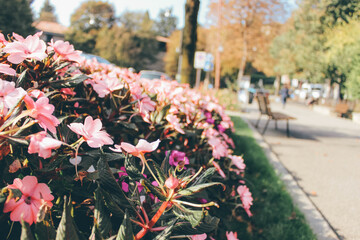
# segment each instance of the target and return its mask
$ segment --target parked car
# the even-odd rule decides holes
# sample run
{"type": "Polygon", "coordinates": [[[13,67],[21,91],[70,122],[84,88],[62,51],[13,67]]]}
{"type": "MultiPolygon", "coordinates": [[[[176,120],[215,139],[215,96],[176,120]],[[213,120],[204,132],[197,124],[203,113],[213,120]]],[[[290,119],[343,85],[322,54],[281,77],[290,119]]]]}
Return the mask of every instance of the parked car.
{"type": "Polygon", "coordinates": [[[81,53],[81,57],[82,56],[86,58],[84,59],[91,60],[95,58],[97,61],[97,62],[111,65],[113,63],[111,63],[107,60],[99,56],[87,53],[81,53]]]}
{"type": "Polygon", "coordinates": [[[149,70],[143,70],[139,72],[140,76],[140,79],[148,79],[150,80],[157,79],[172,80],[170,76],[165,73],[157,71],[149,70]]]}
{"type": "Polygon", "coordinates": [[[322,84],[312,84],[304,83],[302,86],[301,90],[299,92],[299,97],[302,99],[307,99],[309,98],[318,99],[322,97],[324,89],[322,84]]]}

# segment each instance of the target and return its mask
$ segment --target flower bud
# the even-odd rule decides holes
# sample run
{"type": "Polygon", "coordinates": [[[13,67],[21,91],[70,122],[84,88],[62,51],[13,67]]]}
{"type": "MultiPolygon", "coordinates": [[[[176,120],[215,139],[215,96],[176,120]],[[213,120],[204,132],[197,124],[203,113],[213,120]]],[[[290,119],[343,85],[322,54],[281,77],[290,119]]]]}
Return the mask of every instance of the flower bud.
{"type": "Polygon", "coordinates": [[[170,189],[173,189],[177,188],[179,184],[179,180],[176,178],[172,176],[174,175],[170,175],[170,176],[165,182],[165,186],[170,189]]]}

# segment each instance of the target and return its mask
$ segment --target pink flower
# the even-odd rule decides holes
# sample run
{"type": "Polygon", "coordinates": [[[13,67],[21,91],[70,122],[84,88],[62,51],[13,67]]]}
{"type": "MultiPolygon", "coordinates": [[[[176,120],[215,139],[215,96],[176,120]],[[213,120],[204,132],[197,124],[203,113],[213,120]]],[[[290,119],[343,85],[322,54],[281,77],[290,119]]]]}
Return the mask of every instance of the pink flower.
{"type": "Polygon", "coordinates": [[[3,34],[1,32],[0,35],[0,47],[5,46],[8,42],[5,38],[3,34]]]}
{"type": "Polygon", "coordinates": [[[166,119],[173,128],[177,131],[183,134],[185,134],[184,130],[181,127],[180,122],[179,124],[179,120],[175,115],[169,114],[166,117],[166,119]]]}
{"type": "Polygon", "coordinates": [[[226,144],[217,137],[210,137],[210,138],[208,141],[208,142],[212,148],[213,152],[212,154],[215,159],[219,159],[222,157],[226,157],[228,154],[228,148],[226,144]]]}
{"type": "Polygon", "coordinates": [[[251,211],[250,213],[250,208],[253,203],[252,202],[253,200],[252,195],[247,186],[241,185],[237,188],[237,191],[239,194],[245,210],[249,217],[253,216],[252,215],[251,211]]]}
{"type": "Polygon", "coordinates": [[[120,147],[125,151],[128,153],[133,155],[134,156],[139,157],[145,153],[154,151],[155,150],[156,150],[160,142],[160,140],[159,139],[155,141],[150,143],[143,139],[140,139],[137,145],[135,146],[131,144],[123,142],[121,143],[120,147]]]}
{"type": "Polygon", "coordinates": [[[165,186],[170,189],[174,189],[178,187],[179,184],[179,180],[172,175],[170,175],[170,176],[165,182],[165,186]]]}
{"type": "Polygon", "coordinates": [[[92,85],[95,91],[99,96],[100,98],[104,98],[107,95],[111,93],[124,87],[124,85],[122,81],[119,78],[107,76],[101,77],[103,76],[93,75],[94,79],[91,81],[89,82],[92,82],[92,85]]]}
{"type": "Polygon", "coordinates": [[[21,87],[17,88],[15,88],[15,84],[16,83],[7,81],[0,79],[0,109],[4,108],[3,113],[0,112],[0,116],[2,114],[6,114],[7,110],[13,107],[19,102],[22,97],[26,95],[26,92],[21,87]]]}
{"type": "Polygon", "coordinates": [[[82,136],[89,146],[93,148],[98,148],[104,145],[109,145],[113,144],[113,140],[111,139],[109,134],[104,131],[101,131],[102,125],[101,119],[97,119],[93,120],[92,116],[87,116],[85,119],[84,124],[80,123],[71,123],[71,124],[67,126],[74,132],[82,136]]]}
{"type": "Polygon", "coordinates": [[[20,63],[26,59],[33,59],[41,61],[42,60],[48,55],[45,53],[46,49],[46,45],[44,41],[40,40],[39,36],[35,34],[36,35],[30,35],[25,39],[22,41],[17,41],[9,43],[4,47],[3,51],[10,54],[8,57],[8,61],[15,64],[19,64],[20,63]]]}
{"type": "Polygon", "coordinates": [[[189,159],[187,158],[185,153],[180,151],[174,150],[173,150],[169,158],[169,164],[176,167],[178,165],[179,165],[185,168],[184,165],[189,164],[189,159]]]}
{"type": "Polygon", "coordinates": [[[204,234],[198,235],[193,235],[191,236],[191,240],[205,240],[207,238],[207,234],[205,232],[204,234]]]}
{"type": "Polygon", "coordinates": [[[239,170],[244,171],[246,166],[244,163],[244,159],[240,156],[237,156],[229,155],[229,157],[232,161],[232,162],[239,170]]]}
{"type": "Polygon", "coordinates": [[[30,111],[29,116],[33,118],[38,120],[41,127],[46,130],[49,129],[49,131],[55,134],[56,133],[56,129],[55,127],[60,124],[59,120],[54,116],[51,114],[54,112],[55,108],[52,104],[49,104],[49,99],[46,97],[40,97],[35,103],[34,101],[30,96],[26,95],[24,99],[27,109],[30,111]]]}
{"type": "Polygon", "coordinates": [[[214,166],[218,172],[220,176],[223,176],[221,177],[226,178],[226,176],[222,169],[221,168],[219,164],[214,161],[212,162],[214,166]]]}
{"type": "Polygon", "coordinates": [[[16,202],[14,199],[12,199],[4,204],[4,213],[11,212],[10,217],[11,221],[19,221],[22,219],[31,225],[32,223],[36,222],[37,217],[40,207],[46,204],[50,209],[53,205],[51,201],[55,198],[46,184],[42,183],[38,183],[36,176],[25,176],[22,180],[18,178],[14,179],[13,184],[9,185],[8,188],[13,189],[19,189],[22,193],[21,199],[16,202]]]}
{"type": "Polygon", "coordinates": [[[226,231],[226,234],[227,240],[239,240],[237,237],[237,232],[231,232],[233,231],[230,232],[226,231]]]}
{"type": "Polygon", "coordinates": [[[31,136],[30,140],[30,144],[28,148],[28,152],[31,154],[36,153],[41,157],[45,158],[49,158],[51,155],[51,150],[55,149],[61,146],[62,142],[61,141],[45,136],[48,134],[44,131],[38,133],[31,136]]]}
{"type": "Polygon", "coordinates": [[[12,76],[16,75],[16,71],[9,66],[11,65],[5,64],[0,63],[0,73],[3,73],[9,75],[14,75],[12,76]]]}
{"type": "Polygon", "coordinates": [[[150,97],[145,94],[142,94],[141,98],[137,104],[136,106],[138,107],[140,113],[143,117],[149,115],[149,112],[151,112],[155,110],[156,104],[154,101],[152,101],[150,97]]]}
{"type": "Polygon", "coordinates": [[[60,58],[62,59],[80,63],[84,60],[84,56],[83,58],[80,54],[83,52],[74,49],[73,45],[72,45],[67,41],[65,42],[61,40],[59,40],[54,43],[52,38],[50,44],[49,42],[50,48],[49,46],[48,51],[54,50],[56,54],[55,55],[55,59],[60,58]]]}
{"type": "Polygon", "coordinates": [[[66,95],[75,96],[76,94],[77,93],[70,88],[62,88],[61,87],[60,92],[66,95]]]}

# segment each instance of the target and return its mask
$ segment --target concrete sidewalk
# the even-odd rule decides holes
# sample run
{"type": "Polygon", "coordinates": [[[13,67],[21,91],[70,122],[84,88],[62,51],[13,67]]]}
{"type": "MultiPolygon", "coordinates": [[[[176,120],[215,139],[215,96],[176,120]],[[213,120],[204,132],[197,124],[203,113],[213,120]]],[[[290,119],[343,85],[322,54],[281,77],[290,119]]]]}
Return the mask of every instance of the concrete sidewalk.
{"type": "MultiPolygon", "coordinates": [[[[286,126],[284,121],[278,121],[278,130],[275,130],[273,121],[271,121],[266,132],[263,137],[256,132],[255,136],[264,148],[273,164],[287,185],[296,203],[302,210],[319,239],[360,239],[360,130],[360,126],[346,119],[322,115],[301,104],[289,102],[284,110],[279,102],[274,101],[270,103],[272,110],[288,114],[297,118],[290,122],[290,138],[286,138],[286,126]]],[[[254,125],[259,115],[257,104],[256,102],[245,107],[245,112],[240,115],[245,120],[254,125]]],[[[263,115],[259,128],[261,132],[267,119],[263,115]]]]}

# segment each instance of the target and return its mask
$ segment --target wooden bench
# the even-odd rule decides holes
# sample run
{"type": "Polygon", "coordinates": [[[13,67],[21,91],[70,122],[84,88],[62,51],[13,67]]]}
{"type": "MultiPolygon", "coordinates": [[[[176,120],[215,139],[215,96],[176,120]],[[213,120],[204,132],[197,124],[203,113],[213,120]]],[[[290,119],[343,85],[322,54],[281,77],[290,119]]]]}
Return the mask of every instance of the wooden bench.
{"type": "Polygon", "coordinates": [[[269,101],[268,96],[263,95],[265,94],[258,93],[256,96],[258,102],[260,114],[259,118],[256,123],[255,127],[258,128],[258,125],[260,121],[262,115],[264,115],[268,116],[268,118],[264,128],[262,134],[264,134],[266,130],[270,120],[274,120],[275,122],[275,129],[277,129],[277,121],[280,120],[286,120],[286,129],[288,138],[290,136],[289,125],[289,120],[297,119],[295,118],[290,116],[279,112],[272,112],[271,110],[269,101]]]}
{"type": "Polygon", "coordinates": [[[348,114],[349,109],[349,105],[347,103],[341,102],[337,104],[336,105],[334,110],[336,114],[340,117],[342,117],[346,115],[347,114],[348,114]]]}

